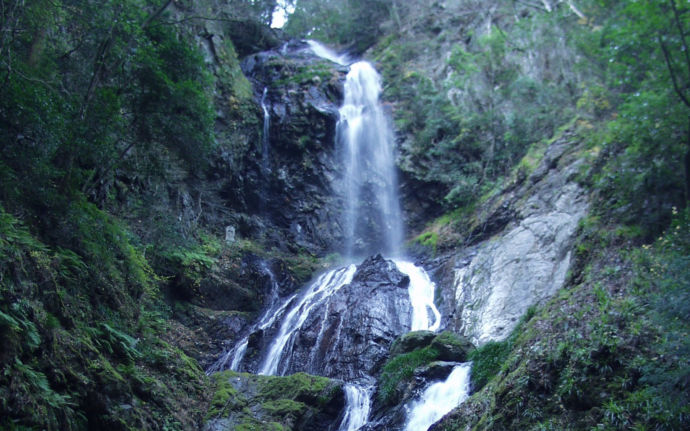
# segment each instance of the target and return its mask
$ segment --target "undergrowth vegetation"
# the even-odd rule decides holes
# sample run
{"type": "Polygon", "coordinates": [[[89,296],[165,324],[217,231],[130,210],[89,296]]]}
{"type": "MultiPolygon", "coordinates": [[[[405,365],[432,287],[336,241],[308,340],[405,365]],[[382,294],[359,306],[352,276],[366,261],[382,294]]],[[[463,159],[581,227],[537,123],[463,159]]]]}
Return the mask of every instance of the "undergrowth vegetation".
{"type": "Polygon", "coordinates": [[[166,294],[176,277],[193,287],[216,265],[222,250],[220,239],[202,229],[199,217],[181,207],[191,200],[190,185],[203,176],[219,143],[240,149],[248,140],[228,143],[244,127],[255,127],[253,96],[230,39],[217,46],[218,68],[212,72],[196,38],[200,24],[177,20],[182,12],[169,1],[137,0],[107,2],[65,1],[3,2],[0,15],[0,255],[0,428],[9,430],[158,429],[197,429],[205,414],[207,378],[195,360],[176,347],[171,307],[166,294]],[[216,128],[216,105],[232,105],[233,116],[224,128],[216,128]]]}
{"type": "Polygon", "coordinates": [[[169,312],[160,301],[156,277],[140,253],[128,239],[128,232],[107,214],[93,208],[82,212],[76,231],[81,233],[80,243],[75,249],[86,254],[80,255],[70,250],[45,244],[39,240],[16,218],[0,208],[0,281],[0,335],[4,349],[0,359],[0,391],[2,395],[2,427],[21,429],[39,426],[44,429],[84,429],[88,427],[124,429],[145,427],[152,417],[165,418],[162,423],[171,428],[187,428],[203,414],[205,376],[194,360],[162,340],[167,329],[165,317],[169,312]]]}

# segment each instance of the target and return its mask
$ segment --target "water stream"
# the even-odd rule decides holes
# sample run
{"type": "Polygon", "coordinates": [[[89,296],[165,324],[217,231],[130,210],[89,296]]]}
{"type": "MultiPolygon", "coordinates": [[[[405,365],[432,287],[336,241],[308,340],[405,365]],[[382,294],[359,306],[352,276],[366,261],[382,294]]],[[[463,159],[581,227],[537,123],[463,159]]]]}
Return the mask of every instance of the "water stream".
{"type": "Polygon", "coordinates": [[[288,361],[280,362],[286,347],[294,335],[302,326],[312,309],[327,299],[345,285],[351,282],[356,269],[355,265],[335,269],[321,275],[298,300],[291,310],[285,315],[278,333],[271,344],[257,374],[268,375],[281,375],[288,367],[288,361]],[[279,370],[279,365],[283,366],[279,370]]]}
{"type": "Polygon", "coordinates": [[[356,431],[366,424],[370,410],[371,396],[374,388],[370,385],[350,384],[345,385],[346,400],[347,404],[343,420],[338,431],[356,431]]]}
{"type": "Polygon", "coordinates": [[[345,221],[346,255],[351,256],[357,253],[372,251],[371,244],[365,244],[364,238],[375,239],[376,251],[382,251],[391,257],[399,254],[403,236],[402,217],[397,190],[392,130],[379,99],[381,88],[380,76],[369,62],[361,61],[352,64],[346,78],[344,102],[339,111],[340,117],[337,126],[338,135],[342,145],[342,162],[346,170],[346,200],[345,221]],[[375,203],[365,201],[365,196],[373,196],[375,203]],[[368,207],[374,203],[375,210],[372,214],[368,207]],[[370,230],[372,224],[376,227],[375,231],[370,230]]]}
{"type": "Polygon", "coordinates": [[[435,331],[439,329],[441,322],[441,315],[434,303],[435,290],[436,286],[431,280],[429,276],[424,269],[415,265],[411,262],[395,259],[394,261],[399,271],[407,275],[410,279],[408,290],[412,307],[412,320],[411,331],[426,330],[435,331]]]}
{"type": "Polygon", "coordinates": [[[419,399],[406,406],[408,419],[406,424],[405,431],[426,431],[433,424],[469,397],[471,363],[467,362],[456,366],[445,381],[437,382],[432,384],[426,388],[419,399]]]}
{"type": "Polygon", "coordinates": [[[261,105],[263,112],[263,125],[262,148],[262,171],[265,176],[270,170],[270,160],[269,156],[270,146],[270,111],[267,102],[268,87],[264,87],[261,100],[261,105]]]}

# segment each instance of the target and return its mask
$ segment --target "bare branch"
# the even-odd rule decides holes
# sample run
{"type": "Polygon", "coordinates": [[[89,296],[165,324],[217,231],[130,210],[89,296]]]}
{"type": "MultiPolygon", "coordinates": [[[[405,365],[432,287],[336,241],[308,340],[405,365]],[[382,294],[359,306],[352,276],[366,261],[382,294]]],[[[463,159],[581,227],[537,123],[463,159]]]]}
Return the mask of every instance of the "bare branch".
{"type": "Polygon", "coordinates": [[[147,27],[150,23],[158,18],[168,7],[172,2],[174,0],[167,0],[164,4],[147,18],[142,25],[142,29],[147,27]]]}
{"type": "Polygon", "coordinates": [[[670,0],[669,2],[673,11],[674,15],[674,20],[681,38],[684,53],[686,61],[686,67],[688,68],[688,72],[690,75],[690,54],[682,25],[680,20],[679,13],[675,4],[675,0],[670,0]]]}
{"type": "Polygon", "coordinates": [[[686,106],[690,108],[690,101],[685,95],[680,88],[677,81],[677,77],[673,67],[668,49],[659,34],[657,37],[663,53],[667,67],[669,71],[674,89],[676,93],[681,99],[686,106]]]}
{"type": "Polygon", "coordinates": [[[569,7],[578,17],[582,19],[586,19],[586,17],[574,4],[572,0],[568,0],[567,3],[569,7]]]}

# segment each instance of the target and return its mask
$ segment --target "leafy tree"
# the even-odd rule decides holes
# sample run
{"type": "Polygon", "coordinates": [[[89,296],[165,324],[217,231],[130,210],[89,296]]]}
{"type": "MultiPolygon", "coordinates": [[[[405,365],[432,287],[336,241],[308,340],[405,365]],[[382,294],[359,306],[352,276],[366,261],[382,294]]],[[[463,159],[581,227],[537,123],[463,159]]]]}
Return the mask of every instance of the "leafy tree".
{"type": "Polygon", "coordinates": [[[391,16],[392,8],[395,2],[391,0],[296,0],[294,4],[295,10],[288,19],[285,29],[290,35],[297,37],[309,36],[330,44],[337,44],[357,53],[361,53],[374,44],[382,34],[381,23],[391,16]]]}
{"type": "Polygon", "coordinates": [[[42,1],[22,7],[24,2],[3,2],[0,44],[0,86],[3,96],[0,102],[0,136],[3,146],[0,174],[4,181],[0,191],[2,199],[12,202],[27,202],[38,209],[57,204],[61,197],[82,191],[101,200],[116,172],[135,151],[143,155],[154,146],[162,147],[195,166],[208,153],[212,142],[213,109],[210,94],[211,81],[202,57],[185,28],[159,20],[173,1],[130,0],[104,3],[85,0],[42,1]]]}
{"type": "Polygon", "coordinates": [[[600,64],[604,72],[603,79],[615,108],[615,116],[609,124],[609,148],[614,158],[598,179],[598,184],[609,197],[610,208],[632,223],[641,221],[653,236],[669,223],[672,205],[683,206],[688,198],[690,134],[688,127],[688,87],[690,76],[686,40],[690,25],[690,9],[686,2],[667,0],[646,0],[637,2],[598,1],[591,4],[592,32],[584,37],[583,50],[600,64]]]}

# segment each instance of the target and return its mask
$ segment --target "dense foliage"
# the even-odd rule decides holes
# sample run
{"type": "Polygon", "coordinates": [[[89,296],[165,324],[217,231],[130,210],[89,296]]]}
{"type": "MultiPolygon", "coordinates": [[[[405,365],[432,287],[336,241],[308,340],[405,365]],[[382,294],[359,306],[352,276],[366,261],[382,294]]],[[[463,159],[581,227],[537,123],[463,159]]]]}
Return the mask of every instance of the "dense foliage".
{"type": "Polygon", "coordinates": [[[384,21],[388,20],[397,7],[398,0],[300,0],[294,2],[294,10],[284,28],[290,35],[300,37],[306,36],[344,48],[350,52],[358,54],[372,46],[383,33],[381,26],[384,21]]]}
{"type": "Polygon", "coordinates": [[[24,2],[3,0],[0,7],[0,339],[0,429],[195,429],[203,420],[207,398],[203,390],[208,381],[197,363],[172,344],[171,308],[164,300],[165,288],[182,276],[199,277],[219,255],[217,240],[205,237],[197,225],[177,216],[169,204],[168,185],[199,180],[218,141],[214,129],[215,112],[214,87],[231,96],[239,112],[251,96],[230,41],[219,54],[225,68],[212,75],[196,39],[197,26],[180,18],[182,2],[135,0],[106,2],[74,0],[24,2]]]}
{"type": "Polygon", "coordinates": [[[573,143],[582,142],[586,148],[580,150],[589,162],[580,179],[592,191],[593,205],[590,216],[581,223],[576,260],[571,270],[568,286],[505,343],[490,344],[474,353],[481,356],[486,349],[488,373],[483,371],[477,378],[487,385],[435,429],[683,429],[688,424],[688,345],[686,336],[689,310],[681,305],[690,290],[688,276],[687,221],[686,168],[684,160],[688,149],[687,63],[685,38],[690,22],[690,11],[683,2],[661,1],[621,2],[579,2],[586,19],[582,31],[572,34],[573,47],[590,70],[576,104],[573,143]]]}
{"type": "Polygon", "coordinates": [[[379,64],[385,81],[384,96],[395,104],[394,116],[401,142],[401,167],[412,178],[433,185],[442,192],[438,198],[448,210],[469,205],[501,183],[511,172],[526,153],[530,145],[551,136],[557,128],[571,118],[579,86],[587,73],[576,67],[577,57],[573,39],[585,28],[568,8],[559,8],[548,14],[514,2],[488,2],[465,1],[446,7],[432,5],[419,14],[413,13],[414,4],[409,5],[409,14],[403,14],[397,31],[382,40],[372,51],[379,64]]]}

